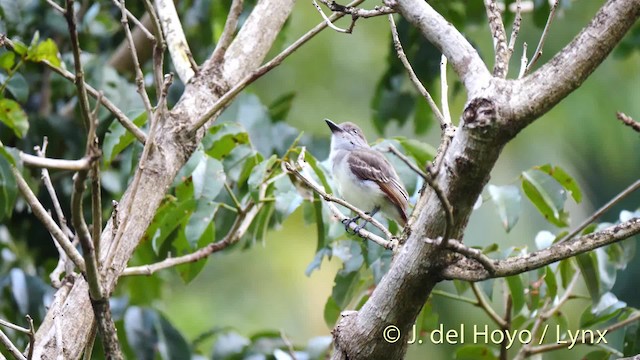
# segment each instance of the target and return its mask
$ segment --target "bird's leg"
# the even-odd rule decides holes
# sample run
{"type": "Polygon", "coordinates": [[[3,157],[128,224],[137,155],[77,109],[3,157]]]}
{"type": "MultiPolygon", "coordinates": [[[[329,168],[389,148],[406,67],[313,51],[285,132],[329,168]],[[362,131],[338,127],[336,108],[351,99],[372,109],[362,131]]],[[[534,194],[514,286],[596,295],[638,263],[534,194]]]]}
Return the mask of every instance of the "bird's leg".
{"type": "MultiPolygon", "coordinates": [[[[357,225],[357,221],[361,218],[359,215],[356,215],[355,217],[347,219],[342,220],[342,222],[345,226],[345,230],[348,234],[349,232],[351,222],[352,223],[356,223],[357,225]]],[[[357,231],[353,233],[356,234],[357,232],[357,231]]]]}
{"type": "MultiPolygon", "coordinates": [[[[358,234],[360,230],[361,230],[365,227],[368,222],[369,221],[365,221],[362,225],[358,225],[354,230],[354,234],[358,234]]],[[[364,213],[372,217],[381,209],[377,206],[373,208],[374,209],[370,212],[366,212],[364,213]]]]}

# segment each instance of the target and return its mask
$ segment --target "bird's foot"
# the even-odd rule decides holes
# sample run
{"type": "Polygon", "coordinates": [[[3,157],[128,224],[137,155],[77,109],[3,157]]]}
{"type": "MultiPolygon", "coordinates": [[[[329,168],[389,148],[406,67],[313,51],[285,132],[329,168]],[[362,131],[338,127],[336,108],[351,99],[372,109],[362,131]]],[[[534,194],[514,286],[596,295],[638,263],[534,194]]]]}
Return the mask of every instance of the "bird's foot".
{"type": "MultiPolygon", "coordinates": [[[[352,233],[349,231],[351,223],[356,223],[357,225],[357,222],[360,218],[360,216],[355,216],[355,217],[347,219],[342,220],[342,222],[345,226],[345,230],[348,234],[352,233]]],[[[360,228],[359,224],[354,231],[353,234],[357,234],[359,231],[359,226],[360,228]]]]}

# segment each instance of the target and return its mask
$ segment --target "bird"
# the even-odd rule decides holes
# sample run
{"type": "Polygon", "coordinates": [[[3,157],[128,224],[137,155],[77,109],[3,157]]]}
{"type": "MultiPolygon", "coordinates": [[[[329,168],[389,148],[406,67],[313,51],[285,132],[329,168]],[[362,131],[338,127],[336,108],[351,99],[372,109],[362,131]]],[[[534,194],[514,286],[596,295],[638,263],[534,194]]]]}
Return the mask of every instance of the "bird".
{"type": "MultiPolygon", "coordinates": [[[[408,194],[393,167],[382,153],[370,147],[361,129],[352,122],[346,122],[339,125],[328,119],[324,119],[332,133],[330,153],[329,157],[332,164],[332,174],[336,184],[339,195],[349,203],[363,210],[372,217],[379,211],[384,215],[403,227],[407,223],[408,194]]],[[[347,233],[351,223],[359,221],[360,215],[343,221],[347,233]]],[[[366,221],[363,225],[359,225],[353,230],[356,234],[366,225],[366,221]]]]}

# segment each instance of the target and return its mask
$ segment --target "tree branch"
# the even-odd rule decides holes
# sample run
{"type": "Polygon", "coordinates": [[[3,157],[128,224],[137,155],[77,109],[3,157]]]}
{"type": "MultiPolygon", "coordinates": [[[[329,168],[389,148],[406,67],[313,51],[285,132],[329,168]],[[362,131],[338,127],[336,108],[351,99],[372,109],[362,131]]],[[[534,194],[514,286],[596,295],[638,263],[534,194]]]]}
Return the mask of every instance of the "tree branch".
{"type": "Polygon", "coordinates": [[[31,155],[23,152],[19,152],[20,160],[26,165],[32,167],[37,167],[46,169],[78,171],[88,169],[92,159],[85,157],[77,160],[55,159],[31,155]]]}
{"type": "MultiPolygon", "coordinates": [[[[102,103],[123,126],[126,129],[130,132],[142,143],[144,143],[146,139],[146,135],[114,104],[104,96],[100,96],[99,92],[96,89],[85,83],[84,85],[88,93],[95,98],[100,98],[102,103]]],[[[60,67],[56,66],[45,60],[42,60],[41,63],[68,80],[75,82],[77,77],[72,73],[60,67]]],[[[9,48],[14,50],[14,43],[3,34],[0,34],[0,44],[3,44],[9,48]]]]}
{"type": "Polygon", "coordinates": [[[399,12],[412,24],[421,31],[424,36],[445,55],[462,81],[470,96],[474,96],[487,86],[491,76],[484,63],[474,48],[455,27],[434,10],[427,2],[419,0],[398,0],[396,6],[399,12]]]}
{"type": "Polygon", "coordinates": [[[493,40],[495,57],[494,58],[494,64],[493,75],[500,78],[505,78],[508,72],[509,60],[509,55],[508,51],[506,33],[499,8],[498,7],[496,0],[484,0],[484,2],[491,31],[493,40]]]}
{"type": "Polygon", "coordinates": [[[438,108],[430,94],[418,78],[408,60],[401,44],[395,22],[391,13],[388,17],[391,29],[392,39],[398,56],[405,68],[411,81],[419,92],[425,99],[439,121],[442,129],[447,124],[444,117],[438,108]]]}
{"type": "Polygon", "coordinates": [[[552,245],[551,247],[524,255],[512,257],[502,260],[494,261],[495,273],[491,274],[485,270],[463,261],[445,268],[442,273],[443,277],[447,279],[458,279],[472,281],[481,281],[489,278],[504,277],[519,274],[527,271],[534,270],[558,261],[569,258],[588,251],[621,241],[640,233],[640,218],[635,218],[607,228],[601,231],[592,233],[552,245]]]}
{"type": "MultiPolygon", "coordinates": [[[[246,34],[242,36],[238,35],[228,50],[222,64],[209,68],[203,66],[204,70],[188,82],[180,100],[166,115],[166,121],[162,121],[158,135],[153,138],[153,148],[145,162],[143,168],[137,167],[136,172],[141,177],[133,198],[131,183],[119,202],[117,218],[112,217],[103,230],[100,242],[101,250],[101,261],[110,256],[113,260],[102,269],[105,293],[111,292],[148,226],[177,173],[195,149],[203,134],[187,133],[187,125],[200,117],[219,97],[222,89],[235,84],[256,69],[267,53],[293,6],[293,0],[261,0],[245,22],[242,31],[246,34]],[[120,242],[110,255],[108,251],[122,219],[128,219],[120,242]],[[126,205],[128,201],[132,201],[131,206],[126,205]]],[[[34,348],[34,358],[52,358],[60,348],[64,350],[65,358],[78,359],[90,338],[91,328],[95,318],[91,308],[87,282],[81,277],[75,277],[72,287],[62,286],[57,293],[55,299],[37,333],[34,348]],[[58,337],[56,327],[65,329],[58,337]]]]}
{"type": "MultiPolygon", "coordinates": [[[[322,197],[326,201],[328,202],[331,212],[337,217],[339,221],[343,221],[349,219],[349,217],[344,215],[340,210],[331,203],[337,203],[353,211],[364,220],[371,223],[377,228],[382,231],[389,240],[385,240],[363,228],[359,229],[358,234],[360,236],[368,239],[382,246],[387,249],[394,249],[397,244],[393,241],[393,236],[386,227],[385,227],[375,219],[361,210],[342,199],[326,193],[320,186],[305,176],[292,164],[285,162],[284,165],[286,171],[294,175],[304,183],[309,188],[322,197]]],[[[358,225],[350,222],[349,226],[354,232],[358,225]]]]}
{"type": "Polygon", "coordinates": [[[529,72],[540,57],[542,55],[544,43],[548,34],[549,29],[552,22],[555,16],[555,13],[559,4],[559,0],[555,0],[554,4],[552,6],[546,23],[540,38],[539,42],[531,60],[528,65],[525,71],[525,74],[529,72]]]}
{"type": "Polygon", "coordinates": [[[178,76],[183,83],[187,84],[198,71],[197,65],[194,61],[179,18],[173,0],[155,0],[155,4],[160,20],[171,59],[178,76]]]}
{"type": "MultiPolygon", "coordinates": [[[[222,240],[217,242],[213,242],[202,248],[192,253],[181,256],[169,258],[153,264],[131,267],[124,270],[122,276],[141,275],[151,275],[158,271],[183,264],[195,262],[205,258],[214,253],[220,251],[237,242],[246,232],[257,214],[260,210],[263,203],[254,204],[250,202],[243,211],[239,213],[230,229],[222,240]]],[[[261,186],[260,193],[260,198],[264,197],[266,190],[266,186],[261,186]]]]}
{"type": "MultiPolygon", "coordinates": [[[[234,86],[223,94],[204,115],[199,118],[191,127],[191,132],[195,132],[202,127],[232,101],[238,93],[239,93],[252,83],[268,72],[282,63],[282,61],[304,44],[314,36],[327,27],[326,22],[322,22],[309,31],[268,62],[247,75],[234,86]]],[[[342,17],[344,14],[334,14],[329,18],[333,21],[342,17]]],[[[204,67],[208,68],[212,66],[213,61],[210,59],[204,67]]],[[[350,6],[358,4],[365,0],[355,0],[350,6]]]]}
{"type": "Polygon", "coordinates": [[[82,257],[63,232],[44,208],[30,188],[18,170],[14,167],[12,167],[12,171],[19,189],[25,200],[29,205],[34,214],[41,222],[58,243],[64,250],[67,255],[74,263],[80,271],[85,271],[85,264],[82,257]]]}
{"type": "Polygon", "coordinates": [[[591,22],[566,46],[547,63],[531,74],[520,80],[513,82],[509,109],[522,124],[515,128],[520,129],[525,126],[539,116],[545,113],[566,96],[582,84],[585,80],[609,54],[640,16],[640,0],[608,0],[596,14],[591,22]]]}
{"type": "Polygon", "coordinates": [[[616,114],[617,118],[621,121],[626,125],[630,127],[637,132],[640,132],[640,122],[636,121],[631,117],[621,112],[617,112],[616,114]]]}

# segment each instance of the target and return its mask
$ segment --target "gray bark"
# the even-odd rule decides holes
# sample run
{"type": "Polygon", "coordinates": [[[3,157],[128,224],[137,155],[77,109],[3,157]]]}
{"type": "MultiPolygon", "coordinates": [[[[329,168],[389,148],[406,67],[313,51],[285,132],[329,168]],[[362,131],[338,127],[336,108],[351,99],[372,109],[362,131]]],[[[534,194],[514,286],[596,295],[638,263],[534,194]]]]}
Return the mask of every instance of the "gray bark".
{"type": "MultiPolygon", "coordinates": [[[[502,149],[515,135],[577,88],[606,57],[640,16],[640,0],[609,0],[598,12],[593,19],[576,38],[546,64],[532,74],[520,80],[505,80],[491,77],[486,67],[472,46],[443,18],[422,0],[398,0],[397,10],[421,31],[423,35],[446,55],[466,87],[469,100],[461,119],[461,124],[443,161],[443,167],[437,179],[454,210],[453,238],[461,239],[474,203],[485,185],[502,149]]],[[[431,189],[424,189],[423,194],[416,205],[417,219],[406,232],[407,242],[392,263],[390,270],[361,309],[343,314],[333,332],[335,348],[332,359],[400,359],[404,356],[411,327],[434,286],[445,275],[461,274],[453,265],[457,257],[427,243],[426,238],[435,239],[442,235],[445,221],[440,203],[431,189]],[[395,325],[402,336],[397,342],[389,343],[383,337],[383,330],[390,325],[395,325]]],[[[484,268],[466,266],[463,274],[469,278],[487,276],[484,268]]],[[[553,248],[544,256],[555,257],[567,248],[553,248]]],[[[632,230],[625,233],[625,238],[638,232],[638,224],[632,224],[632,230]]],[[[610,231],[609,238],[620,234],[618,230],[610,231]]],[[[527,271],[526,267],[522,267],[519,272],[527,271]]]]}
{"type": "MultiPolygon", "coordinates": [[[[203,65],[199,74],[193,77],[186,87],[180,101],[161,122],[155,138],[146,140],[153,142],[149,157],[137,171],[140,177],[139,186],[133,195],[131,185],[118,204],[118,218],[109,221],[101,236],[101,264],[110,257],[109,251],[113,252],[113,261],[102,272],[106,274],[103,284],[107,293],[111,293],[115,287],[119,276],[145,232],[176,174],[190,156],[202,136],[203,130],[194,135],[187,132],[188,126],[202,116],[226,90],[258,67],[265,57],[293,6],[293,0],[262,0],[258,4],[229,48],[220,66],[209,61],[203,65]],[[118,227],[125,226],[121,240],[116,248],[111,249],[115,231],[112,221],[117,221],[118,227]]],[[[86,281],[79,275],[73,282],[62,287],[56,294],[55,300],[38,330],[34,347],[34,359],[55,359],[61,354],[64,359],[79,359],[89,339],[94,320],[86,281]]]]}

